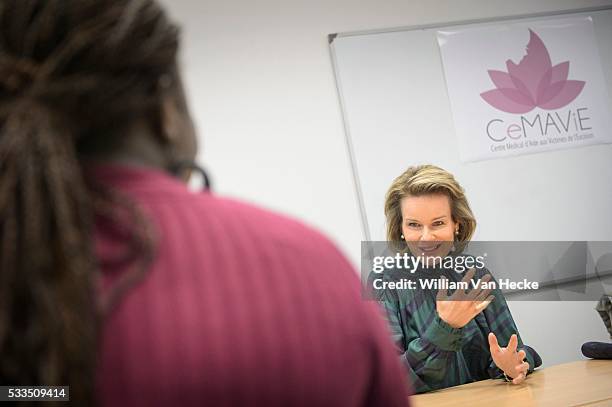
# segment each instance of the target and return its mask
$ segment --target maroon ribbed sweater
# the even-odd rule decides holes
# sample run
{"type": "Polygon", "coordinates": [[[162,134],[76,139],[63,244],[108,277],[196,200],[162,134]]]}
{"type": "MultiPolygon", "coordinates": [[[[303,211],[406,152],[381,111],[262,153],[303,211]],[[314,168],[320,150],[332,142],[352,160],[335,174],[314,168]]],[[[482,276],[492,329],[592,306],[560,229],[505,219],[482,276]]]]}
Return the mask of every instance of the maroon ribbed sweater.
{"type": "MultiPolygon", "coordinates": [[[[101,406],[222,406],[226,405],[297,406],[405,406],[408,402],[405,376],[375,304],[361,299],[358,278],[350,265],[334,246],[320,234],[295,221],[252,206],[206,193],[192,193],[179,181],[157,170],[120,166],[104,166],[94,170],[97,180],[123,193],[139,206],[155,230],[159,240],[155,258],[144,280],[129,291],[105,321],[101,332],[97,378],[97,396],[101,406]]],[[[114,232],[102,223],[97,227],[96,246],[106,285],[125,272],[126,267],[114,261],[113,256],[123,250],[114,232]]]]}

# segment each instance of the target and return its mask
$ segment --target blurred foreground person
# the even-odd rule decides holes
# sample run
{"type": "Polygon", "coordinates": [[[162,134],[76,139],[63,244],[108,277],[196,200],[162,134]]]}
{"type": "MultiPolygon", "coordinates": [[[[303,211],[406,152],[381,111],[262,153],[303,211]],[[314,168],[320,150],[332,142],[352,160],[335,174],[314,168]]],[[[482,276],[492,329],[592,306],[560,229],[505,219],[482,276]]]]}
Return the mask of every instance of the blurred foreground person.
{"type": "Polygon", "coordinates": [[[219,198],[207,192],[191,193],[184,184],[196,154],[196,141],[177,69],[178,31],[155,2],[119,0],[3,0],[0,8],[0,385],[69,385],[73,405],[131,406],[270,405],[390,406],[407,404],[404,376],[375,305],[361,300],[358,279],[348,262],[324,237],[296,222],[239,202],[219,198]]]}

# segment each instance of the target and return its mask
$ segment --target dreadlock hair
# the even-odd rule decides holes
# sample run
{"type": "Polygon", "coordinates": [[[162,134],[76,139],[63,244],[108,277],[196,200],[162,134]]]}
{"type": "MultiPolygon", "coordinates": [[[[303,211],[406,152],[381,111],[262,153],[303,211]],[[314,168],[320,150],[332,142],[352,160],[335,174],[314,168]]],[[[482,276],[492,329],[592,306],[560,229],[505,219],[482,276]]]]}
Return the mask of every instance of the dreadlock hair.
{"type": "Polygon", "coordinates": [[[152,256],[154,242],[146,221],[129,201],[95,185],[85,171],[84,159],[92,154],[115,149],[129,134],[123,130],[137,118],[145,118],[157,130],[160,96],[169,78],[175,78],[178,31],[154,0],[0,0],[0,383],[14,385],[70,385],[70,400],[80,405],[94,405],[94,374],[99,324],[104,314],[129,286],[138,281],[152,256]],[[96,286],[98,267],[93,250],[92,233],[96,217],[116,218],[118,211],[131,220],[130,245],[143,261],[104,298],[98,298],[96,286]]]}

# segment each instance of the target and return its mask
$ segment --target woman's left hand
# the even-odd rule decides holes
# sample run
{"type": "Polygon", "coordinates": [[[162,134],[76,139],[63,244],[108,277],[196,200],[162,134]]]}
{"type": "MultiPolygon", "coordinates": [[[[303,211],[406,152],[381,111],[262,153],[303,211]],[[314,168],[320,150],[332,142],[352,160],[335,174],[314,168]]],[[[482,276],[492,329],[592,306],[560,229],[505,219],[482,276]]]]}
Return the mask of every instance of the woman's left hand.
{"type": "Polygon", "coordinates": [[[499,346],[497,339],[494,333],[490,332],[488,338],[491,355],[496,366],[502,370],[508,377],[512,378],[512,384],[518,384],[525,380],[529,369],[529,363],[524,361],[526,354],[524,350],[517,351],[518,339],[516,334],[513,334],[510,339],[507,347],[503,348],[499,346]]]}

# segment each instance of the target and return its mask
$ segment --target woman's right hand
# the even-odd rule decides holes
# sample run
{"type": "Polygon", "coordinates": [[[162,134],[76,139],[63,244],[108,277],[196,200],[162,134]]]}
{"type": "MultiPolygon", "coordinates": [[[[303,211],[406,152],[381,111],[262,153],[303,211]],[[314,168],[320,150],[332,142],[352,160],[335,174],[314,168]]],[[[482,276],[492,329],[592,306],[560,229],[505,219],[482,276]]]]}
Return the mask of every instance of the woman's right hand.
{"type": "MultiPolygon", "coordinates": [[[[494,295],[489,295],[492,290],[491,288],[482,289],[482,283],[490,281],[492,277],[487,273],[480,281],[479,285],[475,288],[466,290],[457,289],[451,296],[447,296],[447,289],[440,289],[437,294],[436,303],[437,313],[441,319],[454,328],[460,328],[464,326],[489,305],[494,299],[494,295]]],[[[465,275],[461,281],[469,284],[475,274],[475,270],[472,267],[465,275]]],[[[444,276],[440,278],[448,279],[444,276]]]]}

